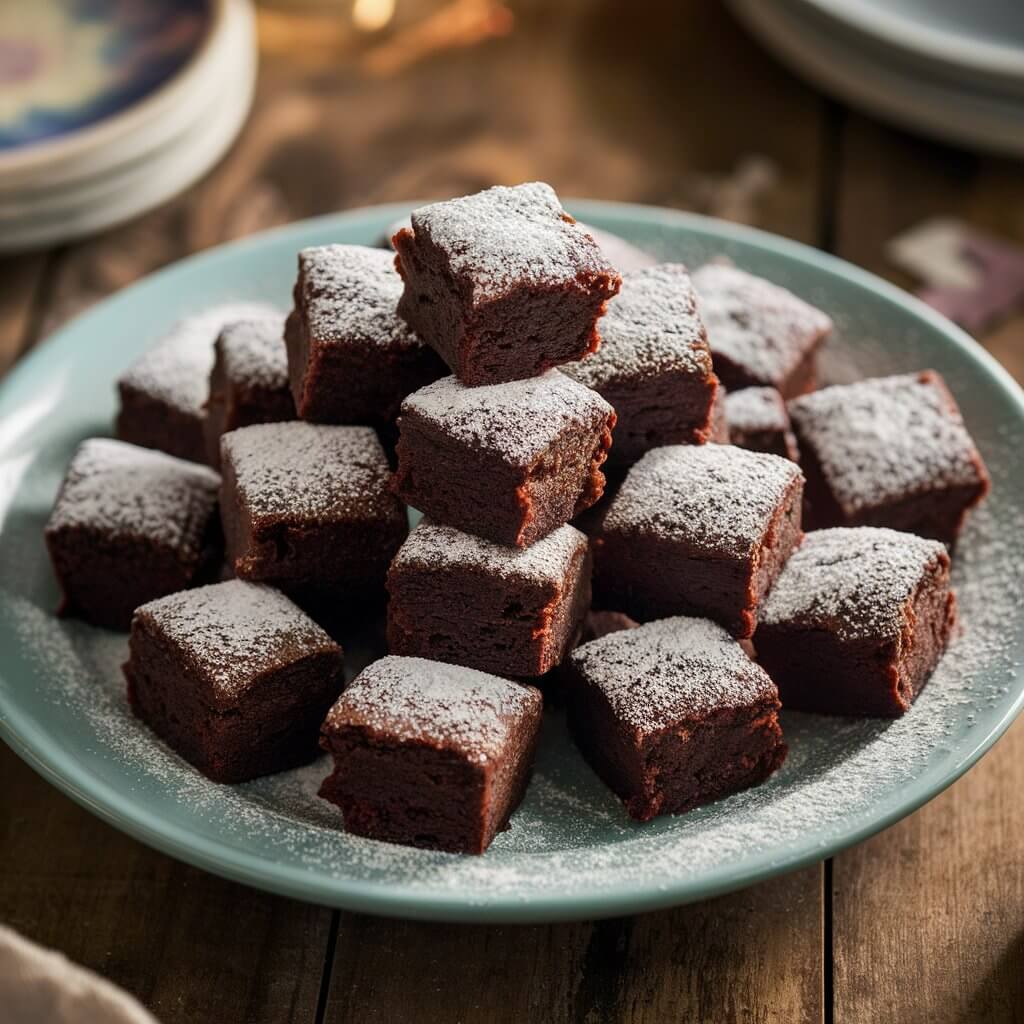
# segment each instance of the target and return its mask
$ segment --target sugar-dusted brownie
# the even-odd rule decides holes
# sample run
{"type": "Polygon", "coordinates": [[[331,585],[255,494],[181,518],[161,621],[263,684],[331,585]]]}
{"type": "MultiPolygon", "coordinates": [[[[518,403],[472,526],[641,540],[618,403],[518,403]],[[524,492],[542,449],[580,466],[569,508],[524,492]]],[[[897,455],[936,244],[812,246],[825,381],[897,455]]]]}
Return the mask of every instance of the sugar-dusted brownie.
{"type": "Polygon", "coordinates": [[[610,464],[630,465],[651,448],[671,444],[705,443],[712,432],[712,413],[717,387],[704,327],[696,309],[696,298],[687,269],[681,264],[661,264],[624,276],[620,293],[608,303],[607,312],[601,323],[602,344],[597,351],[581,361],[563,366],[563,372],[600,393],[615,409],[617,420],[610,464]]]}
{"type": "Polygon", "coordinates": [[[711,411],[711,430],[708,442],[722,444],[731,444],[731,437],[727,409],[727,392],[719,383],[711,411]]]}
{"type": "Polygon", "coordinates": [[[322,744],[333,756],[335,769],[322,785],[319,795],[341,807],[346,831],[384,841],[454,852],[482,854],[503,828],[524,796],[532,767],[542,715],[542,698],[539,690],[471,669],[413,657],[388,656],[367,666],[346,689],[329,713],[322,729],[322,744]]]}
{"type": "Polygon", "coordinates": [[[298,257],[298,278],[294,288],[294,309],[289,316],[285,333],[292,390],[299,417],[317,423],[386,425],[394,419],[404,396],[448,373],[443,360],[397,315],[396,308],[402,292],[402,281],[396,271],[393,257],[383,250],[363,246],[337,244],[301,250],[298,257]]]}
{"type": "Polygon", "coordinates": [[[207,467],[112,439],[98,438],[83,441],[71,461],[45,529],[45,539],[63,595],[62,611],[107,628],[127,630],[135,608],[148,601],[214,577],[221,558],[221,541],[217,510],[219,476],[207,467]]]}
{"type": "Polygon", "coordinates": [[[630,617],[620,612],[605,610],[590,610],[584,620],[581,642],[586,643],[620,630],[637,628],[640,624],[630,617]]]}
{"type": "Polygon", "coordinates": [[[631,469],[594,538],[595,590],[598,606],[623,611],[640,621],[679,613],[703,615],[721,622],[737,637],[752,636],[758,607],[801,535],[802,473],[797,465],[779,457],[715,444],[699,446],[671,446],[652,450],[631,469]]]}
{"type": "Polygon", "coordinates": [[[764,603],[754,641],[759,659],[778,686],[784,707],[815,712],[852,715],[898,716],[907,711],[941,658],[956,619],[956,601],[950,586],[950,560],[943,543],[883,527],[830,528],[808,533],[799,549],[794,553],[764,603]]]}
{"type": "Polygon", "coordinates": [[[643,822],[661,814],[676,814],[764,781],[785,761],[786,749],[777,715],[780,707],[778,692],[770,677],[722,627],[704,618],[671,617],[611,633],[577,648],[568,658],[566,694],[569,728],[582,753],[603,781],[622,799],[630,816],[643,822]]]}
{"type": "Polygon", "coordinates": [[[505,546],[424,519],[411,533],[391,564],[387,584],[389,594],[387,636],[389,650],[397,654],[421,656],[509,676],[539,677],[558,664],[576,642],[591,599],[591,564],[587,537],[566,524],[525,549],[505,546]]]}
{"type": "Polygon", "coordinates": [[[829,387],[790,402],[788,407],[807,479],[808,527],[812,529],[834,526],[886,526],[953,544],[968,511],[989,492],[989,480],[985,465],[964,423],[956,403],[939,374],[931,370],[829,387]]]}
{"type": "Polygon", "coordinates": [[[284,316],[275,313],[256,318],[234,321],[224,326],[215,343],[204,426],[207,448],[207,458],[211,465],[220,467],[220,435],[244,426],[295,419],[295,409],[289,385],[287,359],[283,336],[284,316]]]}
{"type": "Polygon", "coordinates": [[[787,399],[814,389],[817,376],[817,353],[833,325],[827,315],[781,287],[727,264],[711,263],[700,268],[692,275],[698,298],[698,310],[705,324],[717,376],[729,392],[752,386],[772,386],[787,399]]]}
{"type": "Polygon", "coordinates": [[[116,424],[116,435],[122,440],[197,462],[206,462],[207,448],[204,427],[210,375],[214,361],[214,344],[221,330],[228,322],[273,314],[273,308],[259,303],[236,303],[216,307],[184,319],[132,364],[118,380],[120,407],[116,424]]]}
{"type": "Polygon", "coordinates": [[[610,405],[595,392],[554,369],[541,376],[500,385],[468,387],[450,375],[410,395],[402,405],[397,452],[396,492],[408,503],[436,520],[502,544],[527,546],[549,533],[601,498],[604,486],[603,464],[611,444],[615,415],[610,405]]]}
{"type": "Polygon", "coordinates": [[[410,228],[400,230],[394,238],[397,267],[406,284],[398,308],[399,315],[438,352],[460,380],[469,385],[495,384],[537,375],[554,366],[581,358],[600,344],[597,323],[607,301],[619,291],[620,278],[594,240],[563,209],[551,186],[535,182],[512,187],[498,186],[470,196],[433,204],[413,211],[410,228]]]}
{"type": "Polygon", "coordinates": [[[270,587],[235,579],[163,597],[139,607],[132,621],[128,661],[124,667],[131,709],[177,752],[215,782],[236,783],[293,767],[315,758],[320,725],[343,685],[343,656],[341,648],[285,595],[270,587]]]}
{"type": "Polygon", "coordinates": [[[769,387],[751,387],[727,394],[725,401],[725,417],[728,423],[729,443],[751,450],[770,453],[799,462],[799,451],[784,400],[776,389],[769,387]]]}
{"type": "Polygon", "coordinates": [[[318,425],[294,421],[250,426],[222,436],[222,474],[221,511],[229,563],[240,578],[276,583],[293,593],[326,589],[360,603],[382,594],[387,567],[407,534],[406,510],[390,491],[390,471],[384,451],[372,427],[318,425]]]}

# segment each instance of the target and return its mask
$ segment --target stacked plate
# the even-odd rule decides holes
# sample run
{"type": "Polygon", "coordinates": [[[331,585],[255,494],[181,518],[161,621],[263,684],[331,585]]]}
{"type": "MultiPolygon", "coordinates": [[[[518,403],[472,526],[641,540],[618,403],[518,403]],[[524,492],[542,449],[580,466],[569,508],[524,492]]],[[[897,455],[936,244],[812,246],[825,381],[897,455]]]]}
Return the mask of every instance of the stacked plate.
{"type": "Polygon", "coordinates": [[[968,147],[1024,156],[1024,2],[1020,0],[777,0],[729,0],[736,16],[777,56],[820,87],[859,108],[912,131],[968,147]]]}
{"type": "Polygon", "coordinates": [[[252,101],[257,54],[253,13],[248,0],[148,0],[144,3],[69,3],[64,0],[4,0],[0,5],[0,251],[24,250],[79,238],[124,221],[169,199],[195,181],[221,157],[240,130],[252,101]]]}

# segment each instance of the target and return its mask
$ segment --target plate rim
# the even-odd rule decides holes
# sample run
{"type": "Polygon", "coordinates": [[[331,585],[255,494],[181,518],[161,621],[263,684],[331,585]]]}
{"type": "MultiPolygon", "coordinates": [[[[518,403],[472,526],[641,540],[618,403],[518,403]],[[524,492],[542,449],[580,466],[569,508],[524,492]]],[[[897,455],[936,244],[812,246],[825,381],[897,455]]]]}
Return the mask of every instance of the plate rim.
{"type": "MultiPolygon", "coordinates": [[[[265,859],[163,820],[125,792],[82,770],[75,757],[48,739],[44,729],[26,720],[0,690],[0,739],[46,780],[97,817],[163,853],[226,878],[303,901],[391,917],[455,922],[534,923],[603,918],[675,906],[732,891],[825,859],[864,840],[917,810],[961,777],[996,743],[1024,707],[1024,686],[1016,669],[1011,684],[1018,688],[997,721],[966,744],[958,759],[938,776],[911,780],[896,800],[890,799],[856,816],[843,834],[780,858],[777,852],[754,856],[741,868],[724,864],[694,880],[625,882],[582,897],[546,893],[478,900],[420,887],[328,877],[322,873],[265,859]]],[[[939,331],[1005,393],[1024,422],[1024,392],[1005,369],[971,337],[924,303],[874,274],[806,244],[756,228],[667,208],[607,201],[565,199],[565,206],[582,219],[607,217],[694,230],[812,265],[878,294],[939,331]]],[[[194,254],[141,279],[69,321],[29,353],[0,383],[0,406],[36,362],[58,349],[71,330],[103,314],[108,304],[131,301],[135,293],[154,287],[183,266],[215,265],[258,241],[282,239],[365,218],[396,219],[416,204],[404,202],[363,207],[295,222],[194,254]]]]}

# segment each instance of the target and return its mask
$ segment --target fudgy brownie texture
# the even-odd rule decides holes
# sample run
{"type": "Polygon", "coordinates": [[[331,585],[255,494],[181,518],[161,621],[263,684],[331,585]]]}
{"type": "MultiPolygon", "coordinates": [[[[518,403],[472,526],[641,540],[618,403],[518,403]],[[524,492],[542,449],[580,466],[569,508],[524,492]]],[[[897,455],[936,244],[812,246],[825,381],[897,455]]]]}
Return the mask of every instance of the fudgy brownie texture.
{"type": "Polygon", "coordinates": [[[436,520],[502,544],[527,547],[600,499],[605,481],[601,468],[611,444],[615,415],[610,405],[591,390],[554,369],[539,377],[496,386],[466,387],[451,375],[424,388],[405,399],[399,423],[395,488],[403,500],[436,520]]]}
{"type": "Polygon", "coordinates": [[[727,395],[725,402],[725,415],[728,422],[729,443],[754,451],[765,452],[799,462],[799,449],[792,430],[785,402],[778,391],[769,387],[750,387],[727,395]]]}
{"type": "Polygon", "coordinates": [[[989,491],[989,479],[984,463],[964,424],[955,401],[938,373],[927,371],[830,387],[788,403],[807,481],[808,527],[813,530],[832,526],[885,526],[953,544],[968,513],[989,491]]]}
{"type": "Polygon", "coordinates": [[[680,613],[703,615],[723,623],[737,638],[753,635],[758,606],[801,536],[802,477],[799,467],[787,460],[724,445],[669,446],[652,450],[630,471],[603,520],[594,542],[596,606],[624,611],[640,621],[680,613]]]}
{"type": "Polygon", "coordinates": [[[622,800],[630,816],[643,822],[661,814],[676,814],[761,782],[782,764],[787,753],[777,715],[780,706],[777,689],[765,671],[749,659],[736,641],[721,627],[706,619],[673,617],[614,632],[577,648],[569,657],[566,693],[569,727],[575,741],[594,770],[622,800]]]}
{"type": "Polygon", "coordinates": [[[670,444],[705,443],[712,432],[712,412],[717,386],[703,324],[696,310],[696,298],[687,269],[682,264],[663,264],[625,275],[619,295],[610,301],[601,325],[602,344],[598,351],[579,362],[565,365],[563,372],[601,394],[615,410],[617,418],[613,448],[608,459],[614,465],[630,465],[651,448],[670,444]]]}
{"type": "Polygon", "coordinates": [[[411,214],[411,227],[395,234],[396,266],[406,283],[397,312],[440,355],[460,380],[469,385],[495,384],[535,376],[554,366],[576,360],[599,347],[597,321],[604,311],[606,301],[619,291],[620,278],[593,239],[563,210],[552,188],[538,181],[514,187],[493,187],[478,194],[422,207],[411,214]]]}
{"type": "Polygon", "coordinates": [[[330,711],[323,726],[322,745],[334,757],[335,769],[322,785],[319,795],[341,807],[346,831],[384,841],[454,852],[481,854],[507,823],[524,795],[533,762],[542,714],[542,697],[537,689],[466,668],[418,658],[388,656],[368,666],[347,688],[330,711]]]}
{"type": "Polygon", "coordinates": [[[184,758],[215,782],[236,783],[293,767],[315,758],[320,725],[343,685],[343,657],[341,648],[285,595],[267,586],[232,580],[164,597],[139,607],[132,621],[128,661],[124,667],[131,709],[184,758]]]}
{"type": "Polygon", "coordinates": [[[833,326],[828,316],[781,287],[729,265],[713,263],[700,268],[692,275],[698,298],[698,310],[704,322],[717,376],[729,392],[752,386],[772,386],[787,399],[814,389],[817,376],[817,352],[833,326]]]}
{"type": "Polygon", "coordinates": [[[717,389],[711,412],[711,432],[708,439],[709,443],[726,444],[731,444],[731,437],[727,409],[727,392],[720,384],[717,389]]]}
{"type": "Polygon", "coordinates": [[[625,614],[614,611],[591,610],[585,617],[581,639],[581,643],[587,643],[591,641],[620,630],[637,628],[640,624],[625,614]]]}
{"type": "Polygon", "coordinates": [[[362,603],[382,595],[388,565],[407,534],[407,513],[390,490],[390,474],[386,456],[374,431],[368,427],[314,425],[297,421],[251,426],[224,435],[221,448],[223,476],[221,511],[229,563],[239,578],[276,583],[293,594],[312,595],[322,588],[341,600],[362,603]]]}
{"type": "Polygon", "coordinates": [[[504,546],[425,520],[414,529],[394,559],[386,580],[389,594],[387,637],[390,652],[425,657],[509,676],[539,677],[558,664],[577,640],[591,599],[591,565],[587,537],[567,524],[525,549],[504,546]]]}
{"type": "Polygon", "coordinates": [[[950,589],[950,559],[942,543],[883,528],[862,527],[825,529],[808,533],[799,549],[792,556],[763,605],[754,643],[759,659],[778,686],[785,708],[835,714],[897,716],[907,711],[936,666],[946,646],[956,618],[955,596],[950,589]]]}
{"type": "Polygon", "coordinates": [[[118,380],[120,407],[116,424],[116,435],[122,440],[146,447],[158,449],[179,457],[201,463],[208,459],[204,423],[210,376],[214,361],[214,344],[222,328],[229,322],[273,314],[272,307],[257,303],[241,303],[216,307],[181,321],[164,337],[134,362],[118,380]]]}
{"type": "Polygon", "coordinates": [[[405,395],[448,373],[444,363],[395,312],[403,287],[391,256],[379,249],[355,245],[331,245],[301,250],[298,259],[298,278],[294,290],[294,308],[288,318],[285,336],[292,391],[299,417],[308,421],[339,424],[387,425],[393,420],[405,395]]]}
{"type": "Polygon", "coordinates": [[[226,325],[216,340],[214,363],[211,371],[204,426],[208,460],[215,468],[220,466],[220,438],[222,434],[253,424],[291,420],[296,416],[288,380],[287,357],[283,338],[284,318],[281,314],[269,314],[261,318],[236,321],[226,325]]]}
{"type": "Polygon", "coordinates": [[[209,468],[108,438],[83,441],[71,461],[45,529],[45,539],[63,595],[62,613],[78,616],[95,625],[127,630],[136,606],[214,577],[221,558],[221,541],[217,510],[219,477],[209,468]]]}

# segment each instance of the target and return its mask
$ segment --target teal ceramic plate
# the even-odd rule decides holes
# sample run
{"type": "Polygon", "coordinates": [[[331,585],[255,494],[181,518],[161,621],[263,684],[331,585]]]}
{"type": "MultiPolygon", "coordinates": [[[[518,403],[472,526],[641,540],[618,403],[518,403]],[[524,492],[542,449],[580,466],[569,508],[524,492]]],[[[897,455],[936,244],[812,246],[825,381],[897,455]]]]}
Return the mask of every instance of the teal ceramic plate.
{"type": "Polygon", "coordinates": [[[634,825],[578,757],[557,714],[547,721],[535,777],[523,807],[484,857],[465,857],[411,850],[347,836],[337,830],[334,810],[315,796],[325,763],[233,788],[211,785],[157,741],[126,710],[119,667],[125,655],[125,638],[54,618],[57,596],[42,545],[42,528],[67,460],[80,438],[109,432],[115,405],[113,380],[127,364],[180,316],[223,301],[260,300],[287,306],[299,247],[339,241],[373,244],[405,208],[383,207],[301,223],[194,257],[149,278],[82,316],[25,360],[0,388],[0,735],[45,777],[104,819],[163,851],[225,876],[302,899],[358,910],[411,917],[488,921],[550,920],[620,914],[708,897],[826,857],[906,815],[950,784],[988,749],[1021,708],[1023,683],[1015,670],[1024,653],[1024,476],[1014,469],[1024,444],[1024,397],[1005,372],[960,331],[897,289],[847,264],[800,245],[744,228],[664,210],[580,201],[570,206],[581,218],[668,257],[695,263],[719,253],[794,290],[832,313],[838,328],[825,362],[832,380],[932,366],[946,374],[993,474],[993,494],[972,520],[958,550],[955,576],[966,626],[912,711],[898,722],[855,721],[786,713],[783,724],[792,750],[784,768],[765,785],[679,817],[634,825]]]}

